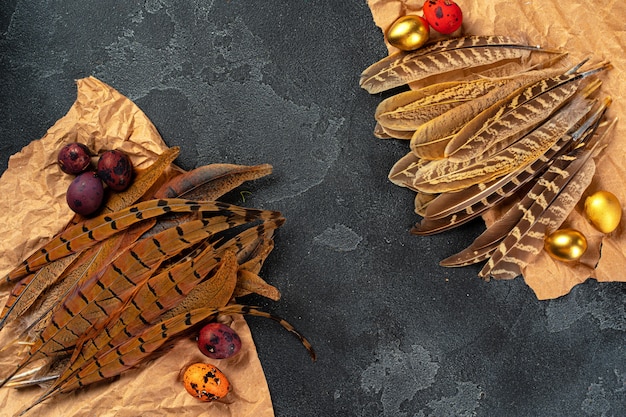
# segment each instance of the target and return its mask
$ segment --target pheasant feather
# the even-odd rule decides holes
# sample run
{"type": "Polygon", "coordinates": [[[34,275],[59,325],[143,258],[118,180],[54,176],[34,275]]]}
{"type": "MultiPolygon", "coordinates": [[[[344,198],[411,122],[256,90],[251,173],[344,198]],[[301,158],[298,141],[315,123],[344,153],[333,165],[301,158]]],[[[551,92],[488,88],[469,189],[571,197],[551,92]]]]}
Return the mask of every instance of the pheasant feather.
{"type": "Polygon", "coordinates": [[[567,178],[562,185],[554,183],[541,195],[535,200],[512,230],[500,243],[478,275],[485,278],[492,277],[499,279],[508,279],[519,275],[527,262],[539,253],[543,246],[543,237],[549,227],[558,227],[566,218],[579,200],[582,194],[591,182],[595,171],[595,164],[592,158],[605,146],[603,142],[614,123],[607,128],[603,135],[587,144],[585,149],[580,149],[581,154],[567,169],[571,174],[560,178],[567,178]],[[579,169],[569,167],[576,164],[580,165],[579,169]],[[550,198],[553,193],[557,196],[550,198]]]}
{"type": "Polygon", "coordinates": [[[113,348],[149,327],[161,314],[179,303],[194,287],[197,282],[204,280],[206,275],[217,265],[221,265],[217,270],[207,281],[217,288],[227,287],[228,296],[222,302],[214,303],[207,299],[205,307],[219,308],[225,306],[230,298],[235,286],[237,265],[234,252],[226,251],[221,259],[215,257],[215,251],[214,247],[207,247],[197,258],[186,261],[150,279],[137,293],[122,311],[117,315],[112,317],[102,331],[88,333],[83,336],[75,349],[67,367],[54,384],[59,385],[73,374],[87,361],[91,359],[104,349],[113,348]]]}
{"type": "Polygon", "coordinates": [[[374,118],[386,129],[405,131],[414,131],[424,123],[462,104],[482,96],[507,81],[498,82],[486,79],[479,79],[470,81],[457,81],[434,84],[421,89],[408,91],[394,95],[384,100],[378,105],[374,118]]]}
{"type": "Polygon", "coordinates": [[[540,126],[503,150],[487,158],[480,157],[468,166],[464,163],[456,163],[444,159],[437,170],[427,172],[432,174],[428,180],[423,180],[427,174],[416,173],[414,187],[422,191],[431,193],[462,190],[474,185],[487,183],[508,174],[532,163],[543,155],[565,135],[568,130],[591,110],[592,103],[584,100],[575,100],[572,105],[567,106],[540,126]],[[418,184],[418,180],[424,182],[418,184]]]}
{"type": "Polygon", "coordinates": [[[515,245],[511,244],[505,248],[499,245],[507,238],[513,239],[522,237],[534,223],[534,219],[540,218],[541,214],[549,207],[563,189],[568,186],[574,176],[584,167],[588,160],[598,152],[611,127],[608,127],[599,138],[593,138],[587,143],[585,148],[578,148],[570,154],[560,156],[539,179],[532,188],[519,203],[515,205],[476,239],[468,248],[440,262],[442,266],[461,266],[485,260],[485,254],[489,253],[497,258],[489,259],[491,263],[495,264],[501,255],[495,255],[499,251],[506,251],[515,245]]]}
{"type": "Polygon", "coordinates": [[[548,169],[536,182],[530,191],[516,204],[510,209],[496,222],[488,228],[478,237],[474,241],[467,249],[440,262],[444,266],[462,266],[482,260],[485,253],[490,252],[515,228],[516,224],[522,220],[532,208],[535,212],[534,216],[538,216],[553,200],[561,189],[570,181],[573,175],[583,166],[585,161],[577,158],[576,155],[564,155],[552,164],[548,169]]]}
{"type": "Polygon", "coordinates": [[[162,261],[188,247],[243,222],[255,220],[252,213],[246,218],[230,211],[230,217],[220,216],[189,222],[175,228],[169,229],[149,239],[141,240],[113,261],[101,275],[96,275],[79,287],[75,287],[71,294],[59,304],[52,315],[49,326],[42,332],[32,346],[28,355],[20,364],[13,373],[17,372],[35,358],[52,356],[65,353],[74,346],[78,338],[88,330],[94,331],[101,328],[103,322],[126,302],[138,285],[151,276],[162,261]]]}
{"type": "MultiPolygon", "coordinates": [[[[0,329],[7,323],[20,316],[35,303],[36,299],[48,288],[55,285],[58,280],[67,281],[61,285],[66,287],[71,283],[76,284],[82,277],[94,275],[137,240],[145,231],[154,225],[154,219],[133,225],[123,232],[101,242],[85,251],[75,253],[46,265],[36,272],[24,278],[13,288],[5,305],[0,322],[0,329]],[[86,264],[87,268],[80,268],[86,264]]],[[[49,307],[55,304],[49,301],[49,307]]]]}
{"type": "Polygon", "coordinates": [[[469,36],[459,38],[447,39],[439,41],[412,52],[399,52],[382,59],[362,72],[360,80],[360,86],[371,94],[378,93],[435,75],[462,69],[473,68],[512,59],[517,59],[527,56],[529,52],[541,50],[539,46],[531,46],[525,45],[509,37],[501,36],[469,36]]]}

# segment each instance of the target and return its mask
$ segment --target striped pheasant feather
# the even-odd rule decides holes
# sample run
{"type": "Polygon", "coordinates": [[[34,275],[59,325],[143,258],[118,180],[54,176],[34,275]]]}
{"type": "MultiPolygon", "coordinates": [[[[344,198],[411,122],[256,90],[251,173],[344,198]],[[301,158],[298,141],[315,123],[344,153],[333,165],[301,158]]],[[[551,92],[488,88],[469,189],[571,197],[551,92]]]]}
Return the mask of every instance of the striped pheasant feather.
{"type": "Polygon", "coordinates": [[[497,251],[505,251],[514,245],[510,245],[506,248],[499,246],[507,238],[513,239],[524,235],[534,224],[534,220],[530,223],[529,219],[537,219],[552,203],[563,189],[568,186],[572,179],[598,151],[601,147],[614,123],[599,136],[591,137],[586,146],[577,148],[570,154],[560,156],[539,179],[528,193],[515,205],[478,237],[474,241],[468,248],[440,262],[442,266],[462,266],[482,261],[487,253],[497,257],[491,262],[495,264],[501,255],[496,255],[497,251]]]}
{"type": "Polygon", "coordinates": [[[467,249],[440,262],[444,266],[462,266],[480,261],[485,253],[490,252],[512,231],[519,222],[529,215],[538,216],[556,197],[561,189],[570,181],[572,177],[584,164],[585,160],[577,158],[576,154],[572,155],[567,154],[561,157],[550,166],[547,170],[536,182],[532,188],[524,197],[478,237],[474,241],[467,249]]]}
{"type": "Polygon", "coordinates": [[[450,214],[444,217],[436,218],[425,217],[410,230],[412,234],[421,236],[437,234],[460,226],[470,221],[475,219],[491,208],[498,204],[506,204],[509,198],[514,199],[515,195],[524,184],[517,184],[509,182],[505,184],[494,193],[468,207],[450,214]]]}
{"type": "MultiPolygon", "coordinates": [[[[156,219],[152,219],[134,225],[125,231],[99,243],[84,251],[75,253],[46,265],[36,272],[22,279],[19,283],[15,285],[6,302],[0,323],[0,329],[7,323],[20,316],[30,308],[45,291],[48,297],[47,289],[51,287],[55,288],[58,280],[64,281],[57,290],[63,287],[68,288],[76,284],[86,276],[93,276],[136,241],[145,231],[154,225],[156,219]]],[[[42,310],[46,310],[54,306],[54,301],[65,291],[60,291],[57,296],[51,298],[42,310]]]]}
{"type": "Polygon", "coordinates": [[[424,123],[464,103],[471,101],[488,93],[500,85],[505,84],[508,80],[491,80],[481,79],[469,81],[456,81],[440,83],[428,86],[421,89],[407,91],[392,96],[384,100],[378,105],[374,116],[377,122],[381,124],[386,129],[405,131],[414,131],[424,123]]]}
{"type": "Polygon", "coordinates": [[[593,138],[582,148],[577,149],[579,155],[568,167],[569,175],[563,177],[568,178],[561,184],[553,184],[528,208],[523,217],[500,243],[479,274],[482,277],[506,278],[514,274],[519,275],[520,268],[524,267],[528,261],[540,251],[543,245],[543,239],[537,241],[538,237],[550,227],[561,224],[571,211],[593,178],[595,167],[593,159],[603,148],[608,134],[615,125],[616,120],[607,127],[603,134],[593,138]],[[578,165],[578,169],[571,167],[578,165]],[[550,198],[553,194],[557,196],[550,198]]]}
{"type": "Polygon", "coordinates": [[[42,352],[51,354],[56,345],[63,353],[76,342],[77,335],[83,335],[87,330],[98,331],[104,321],[118,310],[128,299],[156,270],[164,260],[230,227],[228,218],[215,217],[189,222],[176,228],[167,230],[150,239],[141,240],[110,264],[101,276],[95,276],[89,281],[78,287],[62,302],[53,315],[52,320],[53,326],[49,326],[40,336],[41,346],[36,343],[31,349],[31,356],[38,349],[42,352]]]}
{"type": "Polygon", "coordinates": [[[427,235],[442,232],[461,225],[477,217],[495,205],[505,203],[506,199],[514,195],[524,188],[547,168],[557,158],[577,141],[583,141],[589,136],[593,134],[607,107],[602,107],[579,128],[572,133],[563,136],[545,153],[531,163],[520,168],[497,180],[487,183],[479,183],[457,192],[443,193],[437,196],[429,203],[423,214],[423,220],[413,228],[411,232],[418,235],[427,235]]]}
{"type": "MultiPolygon", "coordinates": [[[[234,252],[229,250],[222,252],[221,257],[217,256],[215,248],[208,246],[200,255],[195,258],[187,260],[149,279],[120,313],[112,317],[101,331],[88,333],[80,339],[67,367],[55,382],[57,386],[66,380],[79,369],[87,361],[93,358],[105,349],[113,348],[145,330],[164,312],[178,304],[194,287],[197,283],[205,279],[211,270],[220,265],[216,272],[206,279],[218,288],[227,286],[231,295],[236,283],[236,276],[237,264],[234,252]]],[[[217,306],[208,299],[205,307],[219,308],[225,306],[229,299],[230,295],[224,302],[217,306]]]]}
{"type": "Polygon", "coordinates": [[[226,271],[231,271],[236,275],[239,253],[248,251],[250,246],[262,235],[268,235],[282,224],[284,219],[276,219],[248,229],[218,246],[210,243],[199,255],[178,264],[150,278],[137,292],[121,312],[120,317],[109,320],[104,330],[95,336],[85,335],[89,342],[84,342],[79,352],[81,357],[88,357],[93,354],[94,349],[101,349],[107,344],[118,344],[126,338],[140,331],[158,318],[167,318],[201,306],[220,307],[226,304],[231,298],[237,280],[231,281],[228,276],[211,275],[207,276],[208,272],[219,263],[227,266],[226,271]],[[193,302],[186,303],[187,299],[193,302]],[[223,292],[223,296],[218,294],[223,292]]]}
{"type": "Polygon", "coordinates": [[[25,312],[45,290],[47,288],[55,283],[61,276],[78,258],[81,253],[74,253],[76,254],[57,260],[46,265],[37,271],[26,276],[16,283],[12,289],[0,315],[0,329],[25,312]]]}
{"type": "Polygon", "coordinates": [[[371,94],[378,93],[432,76],[456,70],[476,67],[511,59],[517,59],[525,56],[531,51],[542,50],[537,46],[531,46],[525,45],[512,38],[503,36],[469,36],[458,38],[452,38],[439,41],[413,52],[399,52],[384,58],[363,71],[360,80],[360,86],[371,94]]]}
{"type": "Polygon", "coordinates": [[[165,231],[149,239],[143,239],[136,243],[133,248],[123,253],[100,275],[96,275],[79,287],[75,287],[71,294],[62,301],[53,313],[49,325],[36,339],[27,356],[17,367],[11,376],[23,368],[35,358],[52,356],[67,353],[69,349],[73,348],[78,338],[88,330],[95,331],[126,302],[136,288],[153,274],[163,260],[198,242],[209,238],[219,232],[256,219],[249,212],[245,218],[238,213],[230,211],[227,216],[213,216],[209,218],[190,222],[165,231]]]}
{"type": "MultiPolygon", "coordinates": [[[[81,328],[72,327],[72,334],[83,332],[71,359],[71,364],[64,373],[64,377],[69,375],[86,360],[108,345],[120,343],[141,331],[170,309],[177,314],[192,308],[224,306],[231,299],[237,280],[238,258],[249,261],[251,256],[265,257],[271,249],[259,248],[257,240],[261,238],[271,238],[274,230],[282,225],[284,218],[273,219],[257,225],[252,224],[249,228],[225,240],[221,238],[203,241],[204,250],[194,249],[199,255],[190,254],[142,283],[133,294],[132,299],[119,310],[110,312],[105,319],[105,325],[81,328]],[[230,265],[225,273],[220,270],[206,279],[208,272],[221,262],[225,262],[230,265]],[[188,298],[192,298],[193,303],[184,303],[188,298]]],[[[87,306],[77,315],[86,314],[87,306]]],[[[115,300],[122,298],[116,291],[115,300]]],[[[172,254],[181,248],[171,248],[172,254]]],[[[104,299],[114,299],[111,295],[104,299]]],[[[116,289],[113,284],[110,289],[116,289]]]]}

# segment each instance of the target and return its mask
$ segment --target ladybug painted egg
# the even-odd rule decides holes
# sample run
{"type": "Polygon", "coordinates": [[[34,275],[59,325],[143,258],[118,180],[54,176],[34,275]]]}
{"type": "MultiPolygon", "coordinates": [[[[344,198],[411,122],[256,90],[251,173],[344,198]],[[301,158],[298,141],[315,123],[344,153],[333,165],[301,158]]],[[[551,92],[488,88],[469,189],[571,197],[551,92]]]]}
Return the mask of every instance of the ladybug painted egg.
{"type": "Polygon", "coordinates": [[[230,383],[227,378],[218,368],[211,364],[200,363],[196,363],[187,367],[184,373],[183,378],[184,387],[189,394],[202,401],[209,402],[223,398],[230,392],[230,383]]]}
{"type": "Polygon", "coordinates": [[[427,0],[423,6],[423,13],[425,18],[434,30],[442,34],[450,34],[452,33],[461,27],[463,19],[461,8],[452,0],[427,0]]]}

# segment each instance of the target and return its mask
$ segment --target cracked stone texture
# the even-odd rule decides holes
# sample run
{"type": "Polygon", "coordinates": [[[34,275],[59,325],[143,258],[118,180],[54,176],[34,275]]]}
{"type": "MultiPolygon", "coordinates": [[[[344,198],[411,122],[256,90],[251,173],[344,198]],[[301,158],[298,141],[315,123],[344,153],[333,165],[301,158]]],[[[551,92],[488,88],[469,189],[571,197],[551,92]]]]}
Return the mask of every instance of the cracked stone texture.
{"type": "Polygon", "coordinates": [[[6,169],[8,157],[42,135],[74,103],[76,78],[94,75],[134,100],[149,116],[169,145],[183,148],[178,163],[186,169],[213,162],[250,164],[271,163],[276,168],[272,176],[245,185],[228,197],[234,202],[248,206],[281,210],[288,220],[278,233],[276,245],[261,274],[282,291],[283,299],[276,303],[254,298],[247,300],[290,320],[313,341],[320,359],[312,364],[297,342],[276,325],[253,317],[249,320],[269,384],[277,417],[342,416],[523,416],[626,416],[625,388],[626,292],[625,284],[586,282],[564,298],[540,303],[521,280],[485,283],[476,278],[478,268],[442,269],[437,261],[463,248],[483,227],[479,221],[447,234],[418,238],[407,233],[417,219],[412,212],[413,194],[390,184],[386,178],[389,168],[406,150],[406,144],[373,138],[373,112],[381,97],[369,95],[358,87],[359,72],[386,54],[380,32],[374,25],[365,1],[307,0],[294,1],[150,0],[144,2],[103,0],[98,2],[21,0],[4,0],[0,7],[0,170],[6,169]]]}

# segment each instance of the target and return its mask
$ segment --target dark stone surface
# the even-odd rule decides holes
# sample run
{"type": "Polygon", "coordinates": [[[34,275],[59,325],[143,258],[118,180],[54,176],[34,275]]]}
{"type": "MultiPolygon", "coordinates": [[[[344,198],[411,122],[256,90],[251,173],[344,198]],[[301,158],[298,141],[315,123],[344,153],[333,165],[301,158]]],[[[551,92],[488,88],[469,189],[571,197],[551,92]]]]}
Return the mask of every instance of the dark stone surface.
{"type": "MultiPolygon", "coordinates": [[[[261,274],[281,290],[284,298],[276,303],[254,298],[247,300],[287,318],[313,341],[320,359],[313,364],[297,342],[273,322],[249,319],[279,417],[348,416],[626,416],[625,285],[586,282],[561,299],[539,302],[522,280],[485,283],[476,278],[477,268],[442,269],[437,261],[463,248],[482,228],[480,221],[440,236],[417,238],[407,232],[417,219],[412,212],[412,193],[389,184],[386,178],[390,166],[406,152],[406,144],[373,138],[373,112],[381,97],[369,95],[358,87],[359,72],[385,54],[380,32],[374,25],[365,1],[307,0],[229,0],[66,1],[4,0],[0,5],[0,170],[6,169],[8,157],[42,135],[74,103],[75,80],[92,74],[134,100],[152,120],[168,144],[183,147],[178,163],[186,169],[213,162],[274,164],[274,175],[241,188],[249,191],[245,205],[282,211],[289,220],[277,235],[276,246],[261,274]]],[[[233,202],[243,203],[235,192],[233,202]]]]}

